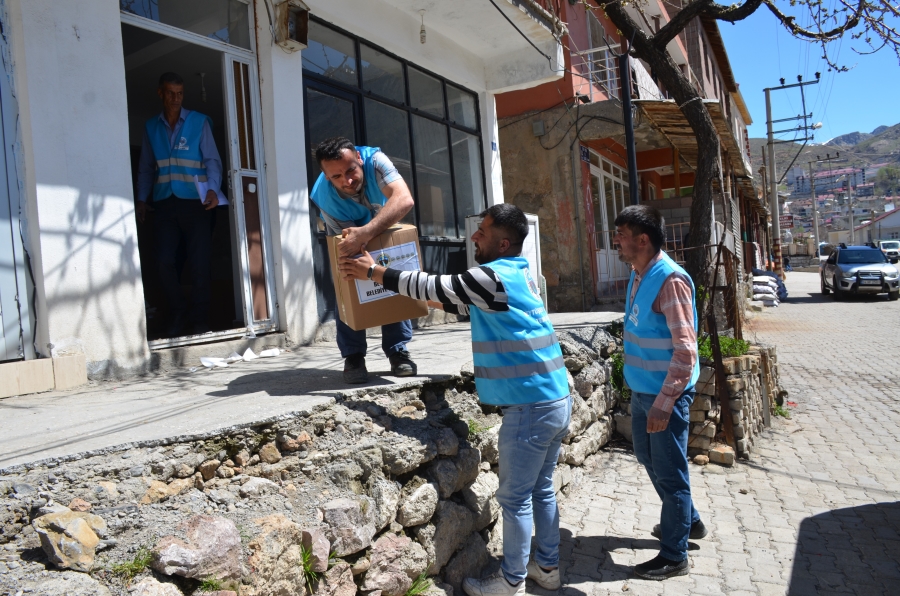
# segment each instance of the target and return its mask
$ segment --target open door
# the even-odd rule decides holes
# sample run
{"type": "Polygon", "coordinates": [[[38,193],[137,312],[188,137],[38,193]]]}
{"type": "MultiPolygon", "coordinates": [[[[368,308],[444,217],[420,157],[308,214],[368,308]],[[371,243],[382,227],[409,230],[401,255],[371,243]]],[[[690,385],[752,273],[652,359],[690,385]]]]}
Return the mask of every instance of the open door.
{"type": "Polygon", "coordinates": [[[260,154],[258,90],[254,64],[248,59],[225,53],[223,57],[225,77],[225,95],[228,99],[228,117],[230,140],[227,165],[230,194],[234,199],[235,224],[238,240],[238,257],[241,263],[244,314],[247,326],[257,332],[274,329],[276,324],[269,248],[266,239],[270,238],[268,213],[265,200],[264,177],[261,172],[262,162],[260,154]]]}

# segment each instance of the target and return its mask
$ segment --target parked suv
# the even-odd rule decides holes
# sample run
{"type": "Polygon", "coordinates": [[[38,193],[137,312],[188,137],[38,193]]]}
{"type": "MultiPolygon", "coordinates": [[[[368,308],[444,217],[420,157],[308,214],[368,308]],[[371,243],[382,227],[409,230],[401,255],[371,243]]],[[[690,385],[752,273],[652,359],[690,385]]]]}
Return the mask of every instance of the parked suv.
{"type": "Polygon", "coordinates": [[[887,293],[890,300],[897,300],[900,296],[900,271],[890,263],[880,249],[869,246],[848,246],[843,243],[836,247],[821,265],[820,272],[821,292],[826,295],[833,291],[835,299],[840,299],[848,294],[872,294],[887,293]]]}
{"type": "Polygon", "coordinates": [[[897,263],[900,258],[900,240],[887,240],[885,241],[879,241],[879,247],[891,263],[897,263]]]}

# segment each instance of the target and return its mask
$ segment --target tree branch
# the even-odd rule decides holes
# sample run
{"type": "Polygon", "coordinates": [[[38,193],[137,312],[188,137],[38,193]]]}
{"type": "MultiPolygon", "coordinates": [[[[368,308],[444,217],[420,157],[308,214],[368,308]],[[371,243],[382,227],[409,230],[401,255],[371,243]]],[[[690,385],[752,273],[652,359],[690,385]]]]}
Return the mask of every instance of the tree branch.
{"type": "Polygon", "coordinates": [[[852,15],[848,17],[844,24],[827,31],[811,31],[798,26],[795,22],[795,17],[786,15],[779,10],[771,0],[764,0],[764,3],[775,16],[778,20],[782,22],[792,35],[813,40],[826,41],[838,38],[847,31],[854,28],[858,25],[866,5],[865,0],[860,0],[852,15]]]}

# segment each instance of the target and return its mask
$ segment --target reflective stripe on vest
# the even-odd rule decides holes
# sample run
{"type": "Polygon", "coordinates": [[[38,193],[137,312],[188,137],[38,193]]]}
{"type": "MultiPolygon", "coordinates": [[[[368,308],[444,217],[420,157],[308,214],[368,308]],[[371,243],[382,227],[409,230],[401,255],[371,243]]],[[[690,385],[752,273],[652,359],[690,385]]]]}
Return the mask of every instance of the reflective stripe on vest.
{"type": "Polygon", "coordinates": [[[493,270],[502,283],[507,295],[509,310],[504,312],[485,312],[477,308],[470,308],[475,379],[480,401],[493,405],[513,405],[555,400],[568,395],[568,381],[561,349],[549,318],[537,293],[537,287],[529,273],[527,260],[521,257],[501,258],[486,265],[493,270]]]}
{"type": "MultiPolygon", "coordinates": [[[[644,274],[633,300],[632,292],[635,276],[633,272],[629,282],[626,297],[626,313],[623,337],[624,343],[624,376],[629,387],[636,392],[657,395],[661,390],[669,370],[674,351],[672,336],[664,314],[653,312],[653,305],[666,279],[673,273],[680,273],[691,285],[695,332],[697,328],[696,300],[693,284],[686,272],[663,252],[661,258],[644,274]]],[[[699,377],[699,362],[695,362],[691,378],[684,390],[691,390],[699,377]]]]}
{"type": "Polygon", "coordinates": [[[202,162],[203,157],[200,147],[204,124],[209,121],[208,117],[198,112],[188,111],[175,143],[171,143],[167,127],[158,116],[146,121],[146,132],[154,154],[158,169],[153,188],[153,200],[163,200],[173,195],[185,199],[199,199],[193,177],[196,175],[201,182],[207,182],[207,174],[202,162]]]}
{"type": "Polygon", "coordinates": [[[674,349],[672,338],[653,339],[649,338],[641,338],[629,331],[625,331],[623,337],[623,339],[645,349],[666,350],[674,349]]]}
{"type": "Polygon", "coordinates": [[[507,379],[548,373],[553,372],[565,366],[563,357],[561,355],[551,360],[531,363],[497,367],[475,367],[474,375],[477,377],[488,379],[507,379]]]}
{"type": "Polygon", "coordinates": [[[523,340],[499,341],[486,341],[472,342],[473,353],[494,353],[505,352],[532,351],[552,346],[559,342],[555,332],[550,335],[523,340]]]}

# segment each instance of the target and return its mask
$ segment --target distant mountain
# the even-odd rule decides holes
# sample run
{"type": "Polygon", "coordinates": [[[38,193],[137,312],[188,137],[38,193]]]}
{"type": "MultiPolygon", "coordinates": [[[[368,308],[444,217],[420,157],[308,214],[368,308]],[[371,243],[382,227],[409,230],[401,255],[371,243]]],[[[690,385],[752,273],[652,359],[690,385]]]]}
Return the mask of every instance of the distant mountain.
{"type": "MultiPolygon", "coordinates": [[[[775,145],[776,168],[780,179],[788,166],[793,162],[793,167],[808,169],[810,160],[825,159],[827,153],[833,157],[840,152],[840,159],[832,162],[832,167],[862,167],[880,163],[900,164],[900,123],[892,126],[880,126],[874,130],[872,134],[858,132],[841,135],[823,145],[808,145],[802,149],[802,153],[797,156],[801,143],[783,143],[775,145]]],[[[762,154],[767,142],[765,138],[750,138],[752,169],[755,177],[759,182],[758,170],[763,165],[762,154]]],[[[817,169],[826,168],[825,164],[820,164],[817,169]]]]}
{"type": "Polygon", "coordinates": [[[825,143],[827,145],[831,145],[845,147],[853,146],[872,137],[875,133],[871,134],[859,132],[852,132],[834,138],[825,143]]]}

